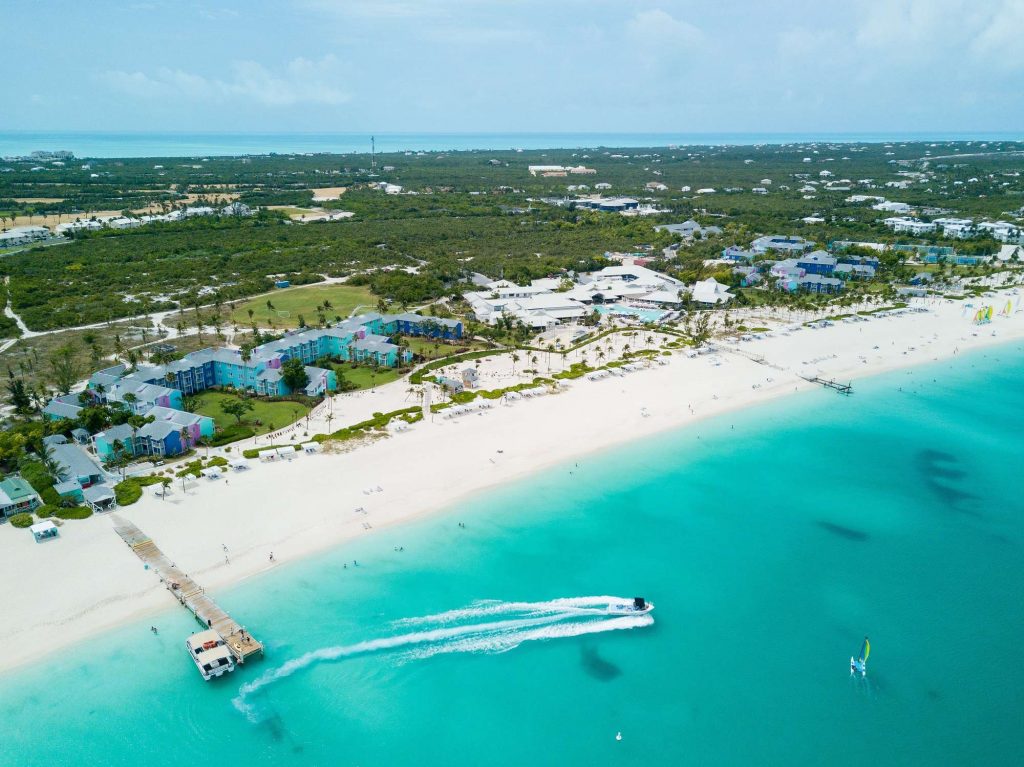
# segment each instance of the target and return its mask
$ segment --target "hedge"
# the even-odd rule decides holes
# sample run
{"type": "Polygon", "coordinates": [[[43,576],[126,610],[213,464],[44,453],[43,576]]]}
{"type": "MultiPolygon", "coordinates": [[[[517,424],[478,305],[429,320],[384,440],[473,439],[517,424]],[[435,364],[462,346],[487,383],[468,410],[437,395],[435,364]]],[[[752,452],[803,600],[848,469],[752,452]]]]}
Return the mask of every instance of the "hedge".
{"type": "Polygon", "coordinates": [[[87,506],[78,506],[70,508],[63,508],[55,512],[54,516],[64,520],[79,519],[85,519],[92,516],[93,512],[91,508],[87,506]]]}
{"type": "Polygon", "coordinates": [[[234,424],[219,431],[211,438],[206,441],[211,447],[217,447],[238,441],[253,437],[255,433],[251,427],[239,424],[234,424]]]}
{"type": "Polygon", "coordinates": [[[514,351],[514,349],[499,349],[495,350],[487,350],[465,353],[439,359],[425,365],[411,374],[409,379],[411,384],[419,385],[423,383],[425,374],[446,367],[447,365],[484,358],[514,351]]]}
{"type": "Polygon", "coordinates": [[[11,525],[17,528],[27,528],[33,524],[33,517],[31,513],[17,513],[8,518],[11,524],[11,525]]]}
{"type": "Polygon", "coordinates": [[[393,418],[400,418],[409,423],[413,423],[422,418],[422,410],[419,406],[415,406],[385,413],[374,413],[373,418],[338,430],[330,434],[319,434],[312,436],[313,440],[321,443],[330,440],[342,441],[367,435],[370,431],[383,431],[393,418]]]}
{"type": "Polygon", "coordinates": [[[62,507],[55,505],[45,504],[35,509],[35,514],[39,517],[45,519],[54,516],[62,507]]]}
{"type": "Polygon", "coordinates": [[[142,476],[138,477],[129,477],[115,485],[114,488],[116,501],[119,506],[125,506],[130,505],[138,501],[142,495],[142,488],[159,482],[160,478],[156,476],[142,476]]]}

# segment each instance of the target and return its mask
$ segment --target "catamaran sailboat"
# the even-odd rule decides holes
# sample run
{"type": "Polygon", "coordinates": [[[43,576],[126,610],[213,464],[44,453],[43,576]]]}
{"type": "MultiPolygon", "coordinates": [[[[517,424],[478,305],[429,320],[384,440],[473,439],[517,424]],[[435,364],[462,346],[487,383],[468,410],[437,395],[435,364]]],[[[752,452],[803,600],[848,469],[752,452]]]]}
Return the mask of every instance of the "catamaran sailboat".
{"type": "Polygon", "coordinates": [[[643,597],[635,597],[631,603],[610,603],[607,609],[609,614],[624,615],[632,615],[648,613],[654,609],[654,604],[645,600],[643,597]]]}
{"type": "Polygon", "coordinates": [[[856,658],[851,656],[850,661],[850,671],[852,677],[858,673],[863,677],[866,677],[866,666],[870,650],[870,643],[868,637],[865,637],[860,650],[859,657],[856,658]]]}

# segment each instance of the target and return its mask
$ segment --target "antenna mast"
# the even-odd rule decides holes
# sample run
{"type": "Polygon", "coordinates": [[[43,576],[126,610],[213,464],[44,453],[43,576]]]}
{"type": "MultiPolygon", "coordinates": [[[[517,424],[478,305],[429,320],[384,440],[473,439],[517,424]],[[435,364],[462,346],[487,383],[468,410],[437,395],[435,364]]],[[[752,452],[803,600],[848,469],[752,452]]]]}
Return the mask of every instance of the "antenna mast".
{"type": "Polygon", "coordinates": [[[371,135],[371,168],[373,169],[376,167],[375,162],[375,137],[371,135]]]}

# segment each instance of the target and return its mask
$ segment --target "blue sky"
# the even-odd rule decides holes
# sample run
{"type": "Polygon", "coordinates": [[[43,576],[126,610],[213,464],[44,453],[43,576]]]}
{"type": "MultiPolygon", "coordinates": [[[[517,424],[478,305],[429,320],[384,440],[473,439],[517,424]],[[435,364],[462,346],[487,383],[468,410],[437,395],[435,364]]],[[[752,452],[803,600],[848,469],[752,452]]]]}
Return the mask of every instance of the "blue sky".
{"type": "Polygon", "coordinates": [[[5,73],[0,106],[0,129],[57,130],[362,131],[456,132],[499,131],[788,132],[1024,130],[1024,0],[764,0],[640,1],[620,0],[253,0],[246,2],[5,0],[0,5],[0,71],[5,73]]]}

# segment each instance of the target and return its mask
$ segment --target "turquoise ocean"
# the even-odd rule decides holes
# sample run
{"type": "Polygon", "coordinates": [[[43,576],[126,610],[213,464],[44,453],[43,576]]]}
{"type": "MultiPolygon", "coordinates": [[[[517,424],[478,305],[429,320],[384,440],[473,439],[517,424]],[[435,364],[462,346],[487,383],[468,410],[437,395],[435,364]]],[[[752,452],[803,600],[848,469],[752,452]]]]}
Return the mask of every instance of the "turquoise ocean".
{"type": "Polygon", "coordinates": [[[856,382],[853,397],[822,390],[797,395],[548,469],[523,482],[478,495],[440,514],[371,535],[329,553],[281,567],[215,596],[267,644],[267,656],[209,684],[201,681],[182,644],[195,625],[177,605],[145,624],[129,624],[0,679],[2,765],[283,765],[1018,765],[1024,750],[1024,662],[1024,515],[1020,479],[1024,458],[1024,345],[1014,344],[856,382]],[[592,607],[605,595],[643,595],[657,604],[650,617],[612,617],[592,607]],[[849,677],[849,660],[867,633],[873,645],[866,679],[849,677]]]}
{"type": "MultiPolygon", "coordinates": [[[[38,150],[70,150],[79,158],[236,156],[249,154],[284,153],[370,153],[371,134],[351,132],[243,132],[97,132],[75,131],[0,131],[0,157],[25,155],[38,150]]],[[[973,132],[777,133],[696,133],[683,131],[675,133],[544,132],[522,133],[413,133],[379,132],[375,134],[377,152],[537,149],[566,149],[608,147],[665,147],[670,146],[784,144],[816,142],[961,141],[1023,140],[1024,132],[973,132]]]]}

